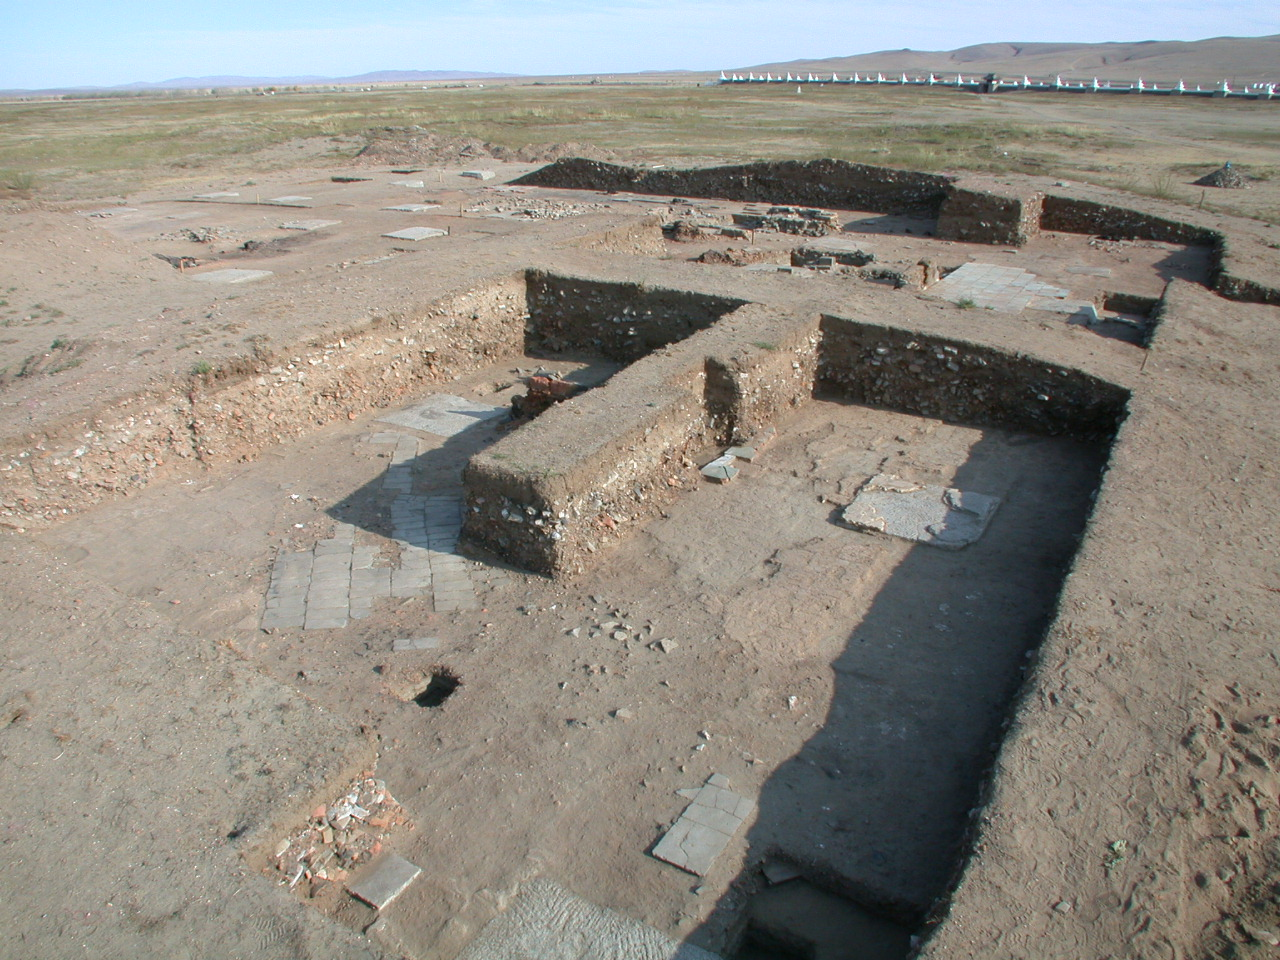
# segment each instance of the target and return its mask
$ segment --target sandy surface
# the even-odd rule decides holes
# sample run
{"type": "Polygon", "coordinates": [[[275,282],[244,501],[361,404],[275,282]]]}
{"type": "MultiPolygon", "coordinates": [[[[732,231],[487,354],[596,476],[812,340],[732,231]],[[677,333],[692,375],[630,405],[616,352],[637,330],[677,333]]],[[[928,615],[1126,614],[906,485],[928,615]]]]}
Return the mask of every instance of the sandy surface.
{"type": "MultiPolygon", "coordinates": [[[[540,191],[512,194],[441,169],[403,177],[378,168],[367,182],[340,184],[313,176],[191,190],[240,192],[230,203],[141,195],[112,217],[33,208],[0,225],[6,295],[21,317],[0,330],[9,368],[58,339],[75,340],[70,367],[11,377],[0,394],[0,423],[9,444],[139,394],[182,390],[196,364],[227,365],[261,347],[282,364],[376,330],[390,346],[443,297],[531,264],[679,288],[705,288],[983,343],[1087,371],[1133,391],[1130,414],[1114,446],[957,424],[815,398],[778,423],[779,439],[731,485],[699,484],[691,467],[688,493],[584,576],[557,583],[473,557],[476,610],[445,613],[423,597],[377,601],[371,616],[338,630],[260,630],[270,570],[278,552],[312,547],[342,521],[390,563],[384,407],[325,417],[236,458],[168,464],[127,496],[105,492],[1,537],[4,609],[1,752],[22,775],[5,777],[4,955],[173,955],[280,956],[455,956],[535,877],[716,952],[737,942],[769,858],[799,863],[808,881],[889,915],[929,958],[1206,955],[1234,940],[1243,955],[1267,955],[1277,790],[1275,615],[1276,308],[1230,303],[1207,292],[1208,252],[1164,244],[1048,234],[1019,249],[934,242],[927,223],[845,210],[845,237],[865,241],[883,264],[1013,263],[1086,299],[1117,291],[1155,299],[1175,281],[1151,350],[1048,316],[965,309],[853,277],[793,277],[688,261],[727,240],[670,244],[648,256],[582,248],[578,240],[659,215],[723,219],[740,206],[540,191]],[[364,770],[382,779],[413,821],[384,842],[426,871],[379,916],[332,884],[287,884],[271,858],[280,841],[364,770]],[[954,554],[852,531],[832,522],[860,483],[880,472],[1002,497],[987,537],[954,554]],[[715,772],[759,804],[753,819],[702,879],[647,855],[688,801],[678,794],[715,772]],[[440,666],[462,681],[443,705],[424,709],[411,698],[440,666]],[[196,278],[223,267],[273,270],[265,280],[221,288],[196,278]],[[380,234],[406,224],[448,227],[450,236],[403,245],[380,234]],[[308,217],[342,222],[309,233],[281,230],[278,223],[308,217]],[[438,638],[433,650],[392,652],[402,637],[438,638]],[[560,219],[512,219],[515,208],[570,211],[560,219]],[[413,215],[380,208],[430,199],[441,209],[413,215]],[[260,198],[310,196],[304,208],[263,207],[260,198]],[[155,253],[208,261],[178,271],[155,253]],[[209,243],[180,231],[221,230],[209,243]]],[[[600,380],[613,368],[577,357],[486,358],[433,384],[416,381],[396,405],[442,392],[500,405],[539,364],[600,380]]],[[[496,420],[450,440],[416,430],[415,491],[453,488],[466,457],[510,428],[496,420]]],[[[760,235],[755,246],[780,257],[796,239],[760,235]]],[[[805,901],[816,917],[844,909],[840,899],[805,901]]],[[[530,168],[489,162],[503,181],[530,168]]]]}

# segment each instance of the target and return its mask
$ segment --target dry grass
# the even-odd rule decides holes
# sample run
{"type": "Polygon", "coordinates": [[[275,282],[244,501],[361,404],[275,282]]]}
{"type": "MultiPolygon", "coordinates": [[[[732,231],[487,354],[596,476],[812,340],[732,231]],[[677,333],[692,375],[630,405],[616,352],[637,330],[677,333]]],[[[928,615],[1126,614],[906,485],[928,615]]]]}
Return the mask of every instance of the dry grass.
{"type": "MultiPolygon", "coordinates": [[[[510,147],[561,141],[587,141],[644,159],[731,160],[829,157],[926,170],[1041,173],[1124,188],[1188,202],[1201,196],[1186,183],[1229,159],[1242,168],[1274,172],[1275,147],[1280,141],[1280,111],[1274,104],[1222,101],[1011,94],[995,97],[921,89],[822,87],[703,87],[686,84],[601,86],[564,84],[330,92],[132,97],[44,103],[0,103],[0,185],[57,197],[106,196],[223,171],[245,172],[298,163],[295,155],[270,148],[302,138],[326,143],[312,161],[329,163],[353,156],[365,131],[418,124],[440,134],[475,136],[510,147]]],[[[1272,175],[1256,190],[1209,198],[1212,205],[1231,212],[1280,221],[1280,185],[1272,175]]]]}

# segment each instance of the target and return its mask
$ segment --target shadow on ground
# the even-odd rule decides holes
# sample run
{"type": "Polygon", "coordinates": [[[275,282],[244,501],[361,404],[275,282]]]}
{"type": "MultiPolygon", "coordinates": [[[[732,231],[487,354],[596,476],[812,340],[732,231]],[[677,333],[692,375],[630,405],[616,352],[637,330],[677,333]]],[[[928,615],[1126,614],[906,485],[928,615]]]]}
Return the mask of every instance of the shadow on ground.
{"type": "Polygon", "coordinates": [[[943,894],[960,860],[967,827],[1029,656],[1042,637],[1085,524],[1106,453],[1100,445],[991,430],[972,449],[951,484],[962,490],[1001,495],[1005,499],[982,540],[960,551],[913,545],[886,581],[833,663],[834,691],[822,729],[769,779],[759,794],[757,818],[749,833],[746,865],[733,887],[689,940],[702,945],[742,944],[739,960],[794,957],[881,960],[905,957],[934,899],[943,894]]]}

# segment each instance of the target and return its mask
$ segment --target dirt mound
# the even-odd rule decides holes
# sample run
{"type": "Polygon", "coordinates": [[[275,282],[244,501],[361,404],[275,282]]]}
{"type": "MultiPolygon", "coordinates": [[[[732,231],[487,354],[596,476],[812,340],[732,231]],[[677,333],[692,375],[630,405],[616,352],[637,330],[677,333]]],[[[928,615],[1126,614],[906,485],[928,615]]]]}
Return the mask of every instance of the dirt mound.
{"type": "Polygon", "coordinates": [[[1235,168],[1228,162],[1222,167],[1193,182],[1197,185],[1231,189],[1239,189],[1249,186],[1249,177],[1235,168]]]}
{"type": "Polygon", "coordinates": [[[680,242],[691,242],[704,239],[710,234],[699,226],[688,221],[682,219],[663,225],[664,236],[668,239],[680,242]]]}
{"type": "Polygon", "coordinates": [[[441,135],[420,127],[384,128],[368,133],[368,143],[357,155],[357,162],[369,164],[402,164],[406,165],[450,163],[483,158],[524,162],[547,163],[571,157],[605,160],[617,159],[615,153],[587,144],[573,142],[531,145],[515,149],[491,143],[478,138],[441,135]]]}
{"type": "Polygon", "coordinates": [[[495,146],[477,138],[444,136],[416,127],[403,128],[385,128],[369,135],[369,142],[357,155],[357,161],[372,164],[405,164],[438,163],[494,156],[495,146]]]}
{"type": "Polygon", "coordinates": [[[614,161],[620,159],[620,155],[613,151],[585,143],[575,142],[556,143],[525,146],[516,151],[514,157],[505,157],[501,159],[516,159],[523,162],[540,163],[549,163],[564,159],[576,157],[601,161],[614,161]]]}
{"type": "Polygon", "coordinates": [[[702,263],[741,266],[765,262],[779,262],[782,256],[779,251],[762,249],[750,249],[729,247],[723,250],[715,249],[709,249],[695,259],[702,263]]]}

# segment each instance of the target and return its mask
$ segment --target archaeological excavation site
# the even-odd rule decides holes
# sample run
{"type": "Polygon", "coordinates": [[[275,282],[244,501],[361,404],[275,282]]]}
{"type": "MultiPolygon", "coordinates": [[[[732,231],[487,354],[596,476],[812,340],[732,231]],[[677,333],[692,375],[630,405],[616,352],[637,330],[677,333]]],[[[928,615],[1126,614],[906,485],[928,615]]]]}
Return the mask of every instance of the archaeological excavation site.
{"type": "Polygon", "coordinates": [[[0,225],[6,309],[32,308],[0,330],[23,363],[0,375],[0,555],[7,624],[2,678],[6,956],[655,960],[899,960],[1268,957],[1280,943],[1280,658],[1275,647],[1280,531],[1273,504],[1280,451],[1280,232],[1265,223],[1051,178],[929,174],[829,160],[643,168],[572,157],[545,164],[485,159],[478,169],[361,162],[330,171],[142,193],[110,206],[19,210],[0,225]],[[85,332],[48,344],[54,307],[85,332]]]}

